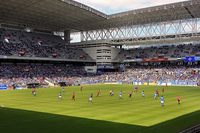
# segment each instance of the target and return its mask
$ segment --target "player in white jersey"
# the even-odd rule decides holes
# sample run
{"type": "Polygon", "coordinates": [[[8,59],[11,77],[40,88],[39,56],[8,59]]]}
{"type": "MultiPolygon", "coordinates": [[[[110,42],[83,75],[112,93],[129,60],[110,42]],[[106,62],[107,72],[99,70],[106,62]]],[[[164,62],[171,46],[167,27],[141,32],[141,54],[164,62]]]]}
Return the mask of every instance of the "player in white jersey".
{"type": "Polygon", "coordinates": [[[60,99],[62,99],[62,95],[60,91],[58,97],[58,99],[62,100],[60,99]]]}
{"type": "Polygon", "coordinates": [[[122,96],[122,89],[119,94],[119,97],[121,100],[122,96]]]}
{"type": "Polygon", "coordinates": [[[160,100],[161,106],[164,107],[164,97],[162,96],[161,95],[160,100]]]}
{"type": "Polygon", "coordinates": [[[145,96],[144,91],[144,90],[141,92],[143,98],[145,96]]]}

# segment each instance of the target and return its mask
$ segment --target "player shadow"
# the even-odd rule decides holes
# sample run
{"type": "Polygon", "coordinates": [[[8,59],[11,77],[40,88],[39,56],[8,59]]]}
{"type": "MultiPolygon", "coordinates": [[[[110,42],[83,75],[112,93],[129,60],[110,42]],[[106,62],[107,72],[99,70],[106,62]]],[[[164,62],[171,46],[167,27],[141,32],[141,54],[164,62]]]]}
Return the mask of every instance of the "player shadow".
{"type": "Polygon", "coordinates": [[[178,117],[149,127],[137,125],[118,123],[107,121],[90,119],[84,118],[76,117],[46,113],[16,109],[6,108],[0,108],[0,129],[1,133],[60,133],[58,132],[67,133],[177,133],[187,128],[200,123],[200,111],[198,111],[178,117]]]}

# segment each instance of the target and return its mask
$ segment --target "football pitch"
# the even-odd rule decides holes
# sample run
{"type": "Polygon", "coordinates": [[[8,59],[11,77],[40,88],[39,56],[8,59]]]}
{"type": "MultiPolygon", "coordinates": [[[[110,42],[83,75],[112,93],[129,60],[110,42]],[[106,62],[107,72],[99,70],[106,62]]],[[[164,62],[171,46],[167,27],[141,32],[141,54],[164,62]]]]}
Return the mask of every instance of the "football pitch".
{"type": "Polygon", "coordinates": [[[200,87],[171,87],[169,86],[164,89],[164,94],[161,89],[164,87],[154,86],[139,86],[138,92],[133,94],[131,98],[127,96],[133,89],[133,85],[86,85],[81,92],[80,86],[66,87],[63,93],[61,87],[56,88],[36,89],[36,97],[31,94],[31,90],[12,90],[0,91],[0,132],[5,133],[176,133],[184,129],[200,123],[200,87]],[[160,95],[163,95],[165,100],[164,107],[161,107],[160,98],[154,99],[153,95],[156,89],[158,89],[160,95]],[[88,102],[89,97],[93,92],[93,103],[88,102]],[[181,96],[181,104],[178,105],[176,97],[181,96]],[[62,94],[62,100],[57,98],[60,91],[62,94]],[[119,97],[119,93],[121,89],[123,93],[121,100],[119,97]],[[109,95],[110,90],[114,90],[114,96],[109,95]],[[72,95],[75,91],[75,101],[72,100],[72,95]],[[96,97],[98,90],[100,90],[100,95],[96,97]],[[141,93],[144,89],[144,98],[141,93]]]}

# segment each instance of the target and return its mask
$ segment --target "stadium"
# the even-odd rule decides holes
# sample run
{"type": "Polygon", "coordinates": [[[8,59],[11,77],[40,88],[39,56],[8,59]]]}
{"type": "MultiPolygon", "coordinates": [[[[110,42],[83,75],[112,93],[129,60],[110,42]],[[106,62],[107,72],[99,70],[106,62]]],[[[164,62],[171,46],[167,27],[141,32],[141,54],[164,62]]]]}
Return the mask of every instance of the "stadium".
{"type": "Polygon", "coordinates": [[[0,123],[0,132],[5,133],[53,133],[57,132],[80,133],[84,132],[91,133],[195,133],[200,133],[200,70],[200,0],[190,0],[137,9],[111,14],[105,13],[80,2],[71,0],[0,0],[0,123]],[[75,34],[79,36],[78,42],[73,37],[75,34]]]}

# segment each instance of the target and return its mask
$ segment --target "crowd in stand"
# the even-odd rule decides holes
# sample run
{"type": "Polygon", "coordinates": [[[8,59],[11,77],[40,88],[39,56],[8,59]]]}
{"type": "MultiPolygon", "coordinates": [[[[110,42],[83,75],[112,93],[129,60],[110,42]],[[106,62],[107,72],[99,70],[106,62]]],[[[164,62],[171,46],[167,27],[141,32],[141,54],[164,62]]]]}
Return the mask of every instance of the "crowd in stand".
{"type": "Polygon", "coordinates": [[[0,67],[0,84],[6,84],[10,86],[14,84],[21,84],[25,85],[31,83],[41,83],[39,84],[45,83],[45,79],[50,80],[53,82],[57,83],[62,81],[66,81],[70,79],[70,77],[78,76],[79,77],[83,76],[85,73],[84,69],[81,67],[71,66],[67,65],[63,65],[43,64],[1,64],[0,67]]]}
{"type": "Polygon", "coordinates": [[[71,84],[76,83],[90,83],[113,82],[127,82],[131,83],[135,81],[144,82],[155,82],[159,81],[166,82],[197,82],[199,77],[199,71],[198,66],[194,66],[190,67],[181,66],[153,67],[136,67],[136,66],[128,68],[123,72],[107,72],[100,74],[93,74],[88,75],[83,68],[84,67],[58,64],[60,65],[50,64],[2,64],[0,66],[0,84],[6,84],[10,86],[14,84],[23,84],[23,85],[31,83],[39,83],[41,84],[46,82],[44,81],[48,81],[52,83],[57,84],[60,82],[66,82],[71,84]]]}
{"type": "MultiPolygon", "coordinates": [[[[73,48],[68,47],[65,42],[60,36],[56,36],[52,34],[37,33],[33,32],[28,32],[20,30],[16,30],[6,29],[0,28],[0,56],[14,56],[31,57],[60,58],[64,59],[87,60],[92,60],[92,58],[86,53],[81,49],[73,48]]],[[[119,60],[130,59],[138,59],[149,58],[160,57],[177,58],[181,58],[187,56],[200,56],[200,51],[199,53],[200,45],[194,44],[182,44],[180,45],[172,45],[158,46],[142,47],[129,50],[121,50],[119,54],[119,55],[115,58],[119,60]]]]}
{"type": "Polygon", "coordinates": [[[122,60],[123,59],[136,59],[141,58],[139,59],[148,58],[160,57],[177,58],[181,58],[187,56],[200,56],[200,50],[199,52],[200,46],[200,45],[194,44],[180,44],[182,45],[177,45],[155,46],[141,48],[137,48],[130,50],[121,50],[118,57],[116,57],[122,60]]]}
{"type": "Polygon", "coordinates": [[[174,67],[170,66],[172,67],[140,67],[128,68],[123,72],[113,72],[103,73],[102,75],[98,75],[91,77],[86,77],[86,81],[85,79],[79,79],[83,82],[122,82],[131,83],[135,81],[140,82],[159,82],[157,81],[166,82],[197,82],[198,80],[199,75],[199,71],[197,67],[193,67],[187,68],[188,67],[183,67],[177,66],[179,67],[174,67]]]}
{"type": "Polygon", "coordinates": [[[70,59],[81,60],[91,60],[92,58],[81,49],[79,49],[69,48],[66,44],[65,46],[65,42],[61,37],[50,34],[45,34],[39,33],[29,32],[18,30],[12,30],[4,29],[0,28],[0,55],[7,56],[14,56],[29,57],[33,57],[54,58],[70,59]]]}
{"type": "MultiPolygon", "coordinates": [[[[126,68],[124,72],[107,72],[99,74],[87,74],[83,67],[70,65],[60,64],[16,64],[9,63],[5,64],[0,64],[0,84],[6,84],[9,86],[16,84],[26,85],[32,83],[37,83],[44,84],[50,82],[56,84],[60,82],[66,82],[71,84],[76,83],[90,83],[113,82],[132,82],[136,81],[141,82],[159,82],[157,81],[166,82],[197,82],[199,79],[199,66],[197,65],[189,67],[183,66],[175,66],[171,65],[161,66],[141,66],[137,66],[126,68]]],[[[78,49],[70,48],[64,44],[66,43],[61,37],[50,34],[47,34],[28,32],[17,30],[12,30],[4,29],[0,28],[0,56],[13,56],[32,57],[53,58],[57,58],[79,60],[92,60],[90,56],[85,53],[82,49],[78,49]]],[[[160,46],[154,47],[156,46],[142,48],[138,48],[130,50],[121,50],[117,58],[121,60],[126,59],[151,58],[158,57],[181,58],[182,57],[194,55],[195,56],[200,56],[200,45],[192,44],[184,44],[180,45],[160,46]]]]}

